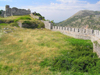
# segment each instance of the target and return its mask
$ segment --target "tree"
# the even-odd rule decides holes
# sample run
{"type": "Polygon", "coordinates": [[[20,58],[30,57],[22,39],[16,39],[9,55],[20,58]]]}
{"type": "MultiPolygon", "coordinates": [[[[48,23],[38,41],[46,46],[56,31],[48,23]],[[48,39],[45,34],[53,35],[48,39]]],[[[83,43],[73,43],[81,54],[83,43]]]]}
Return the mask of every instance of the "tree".
{"type": "Polygon", "coordinates": [[[56,26],[54,20],[52,20],[51,23],[53,23],[54,26],[56,26]]]}
{"type": "Polygon", "coordinates": [[[0,15],[1,15],[3,10],[0,10],[0,15]]]}

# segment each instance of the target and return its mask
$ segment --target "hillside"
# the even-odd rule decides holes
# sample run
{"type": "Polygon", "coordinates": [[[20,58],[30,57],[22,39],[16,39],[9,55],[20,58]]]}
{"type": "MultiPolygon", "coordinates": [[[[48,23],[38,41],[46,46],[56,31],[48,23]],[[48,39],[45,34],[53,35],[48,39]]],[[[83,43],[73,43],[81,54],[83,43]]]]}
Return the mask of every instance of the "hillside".
{"type": "MultiPolygon", "coordinates": [[[[30,18],[33,22],[34,19],[34,23],[38,23],[38,21],[39,20],[31,18],[29,15],[25,19],[26,16],[13,16],[13,20],[12,17],[4,18],[0,18],[6,23],[0,23],[0,75],[94,75],[92,74],[97,75],[100,73],[100,60],[95,52],[94,54],[93,51],[93,46],[91,41],[89,40],[75,39],[71,37],[64,35],[59,32],[55,32],[48,30],[44,28],[41,29],[37,28],[32,29],[24,28],[20,28],[15,24],[17,19],[23,22],[23,18],[19,18],[22,17],[24,17],[24,21],[30,18]]],[[[39,23],[40,26],[43,23],[39,23]]]]}
{"type": "Polygon", "coordinates": [[[92,29],[96,29],[100,30],[100,11],[93,11],[87,10],[83,10],[76,13],[76,14],[64,21],[63,21],[55,24],[58,26],[65,26],[69,27],[82,28],[86,28],[87,27],[92,29]]]}

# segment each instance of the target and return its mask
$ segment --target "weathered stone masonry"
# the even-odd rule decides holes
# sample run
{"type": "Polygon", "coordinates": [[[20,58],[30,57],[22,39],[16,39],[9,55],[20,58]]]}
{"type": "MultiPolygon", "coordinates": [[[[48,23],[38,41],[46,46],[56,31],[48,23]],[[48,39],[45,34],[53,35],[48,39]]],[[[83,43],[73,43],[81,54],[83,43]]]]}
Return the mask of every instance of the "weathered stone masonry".
{"type": "Polygon", "coordinates": [[[95,51],[100,59],[100,31],[98,30],[87,29],[75,28],[64,27],[58,26],[53,26],[51,23],[50,27],[49,25],[47,29],[49,29],[53,31],[59,31],[64,34],[78,39],[91,40],[93,43],[93,51],[94,53],[95,51]]]}
{"type": "Polygon", "coordinates": [[[5,7],[5,11],[2,11],[2,12],[1,16],[5,17],[9,16],[18,15],[29,15],[31,13],[30,9],[26,10],[27,9],[19,9],[15,7],[11,8],[9,7],[11,6],[7,5],[5,7]]]}

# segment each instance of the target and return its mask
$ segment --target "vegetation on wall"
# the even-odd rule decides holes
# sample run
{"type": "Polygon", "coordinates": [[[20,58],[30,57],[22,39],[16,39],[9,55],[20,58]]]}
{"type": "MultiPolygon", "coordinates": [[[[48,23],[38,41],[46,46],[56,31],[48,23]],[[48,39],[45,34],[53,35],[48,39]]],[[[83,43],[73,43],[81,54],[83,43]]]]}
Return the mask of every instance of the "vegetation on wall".
{"type": "Polygon", "coordinates": [[[33,13],[35,16],[39,16],[42,20],[46,20],[45,19],[40,13],[35,13],[37,12],[33,13]]]}

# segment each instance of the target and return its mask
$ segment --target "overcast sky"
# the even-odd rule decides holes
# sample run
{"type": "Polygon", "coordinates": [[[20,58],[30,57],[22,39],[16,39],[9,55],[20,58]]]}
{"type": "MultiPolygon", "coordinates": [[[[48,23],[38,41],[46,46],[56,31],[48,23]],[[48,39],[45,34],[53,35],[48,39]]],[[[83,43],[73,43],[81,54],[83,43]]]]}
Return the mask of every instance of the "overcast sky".
{"type": "Polygon", "coordinates": [[[73,15],[77,12],[81,10],[89,10],[100,11],[100,0],[0,0],[0,9],[6,10],[5,9],[5,5],[10,5],[10,7],[14,7],[26,9],[30,9],[32,13],[33,12],[36,11],[36,12],[41,14],[42,15],[47,19],[50,20],[54,20],[54,22],[59,22],[67,19],[73,15]]]}

